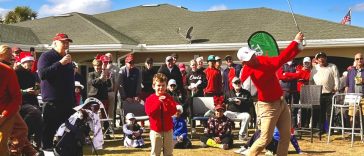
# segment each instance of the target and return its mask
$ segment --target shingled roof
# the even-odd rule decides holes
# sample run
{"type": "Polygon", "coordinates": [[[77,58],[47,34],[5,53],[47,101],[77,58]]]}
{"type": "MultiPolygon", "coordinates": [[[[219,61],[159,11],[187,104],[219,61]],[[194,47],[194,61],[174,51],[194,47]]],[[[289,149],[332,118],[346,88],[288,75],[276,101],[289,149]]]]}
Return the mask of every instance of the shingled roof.
{"type": "MultiPolygon", "coordinates": [[[[185,44],[186,42],[175,30],[180,27],[184,32],[191,26],[195,27],[192,34],[194,40],[205,40],[205,43],[237,43],[246,42],[249,36],[256,31],[266,31],[270,33],[275,37],[277,41],[290,41],[297,30],[293,21],[290,13],[266,8],[243,9],[216,11],[194,12],[178,7],[166,4],[153,6],[142,6],[110,12],[95,15],[93,16],[106,23],[115,29],[137,40],[141,43],[156,45],[167,44],[185,44]]],[[[364,28],[346,25],[299,15],[295,15],[301,29],[306,35],[308,40],[332,39],[345,38],[364,38],[364,28]]]]}
{"type": "MultiPolygon", "coordinates": [[[[4,30],[18,32],[14,29],[22,29],[19,32],[27,30],[30,38],[34,38],[34,40],[23,40],[22,43],[33,44],[39,43],[44,44],[50,44],[52,37],[59,32],[67,33],[74,41],[73,45],[97,45],[110,44],[143,45],[152,46],[185,45],[190,44],[184,37],[188,28],[193,26],[192,37],[192,45],[197,44],[201,45],[232,43],[245,43],[250,35],[256,31],[266,31],[270,33],[275,37],[277,41],[291,41],[297,31],[290,13],[266,8],[241,9],[233,10],[211,11],[196,12],[167,4],[162,4],[153,6],[140,6],[109,12],[93,15],[89,15],[78,13],[71,13],[60,16],[55,16],[13,24],[13,26],[22,26],[27,28],[0,26],[2,35],[4,30]],[[176,32],[179,27],[181,34],[176,32]]],[[[341,39],[358,39],[361,43],[364,38],[364,28],[336,23],[328,21],[300,15],[296,15],[297,20],[308,41],[319,41],[320,45],[328,40],[341,39]]],[[[241,44],[229,48],[235,49],[241,44]]],[[[345,41],[344,45],[350,42],[345,41]]]]}
{"type": "Polygon", "coordinates": [[[106,44],[130,44],[134,45],[138,43],[137,42],[115,30],[106,24],[93,17],[94,16],[78,13],[71,13],[58,16],[53,16],[40,19],[22,22],[13,25],[27,27],[31,28],[38,37],[41,43],[48,44],[50,43],[55,34],[60,32],[68,34],[69,37],[73,39],[75,45],[81,45],[106,44]]]}
{"type": "Polygon", "coordinates": [[[12,43],[17,44],[32,45],[36,45],[40,43],[37,37],[30,28],[16,26],[12,26],[4,24],[0,24],[0,43],[12,43]]]}

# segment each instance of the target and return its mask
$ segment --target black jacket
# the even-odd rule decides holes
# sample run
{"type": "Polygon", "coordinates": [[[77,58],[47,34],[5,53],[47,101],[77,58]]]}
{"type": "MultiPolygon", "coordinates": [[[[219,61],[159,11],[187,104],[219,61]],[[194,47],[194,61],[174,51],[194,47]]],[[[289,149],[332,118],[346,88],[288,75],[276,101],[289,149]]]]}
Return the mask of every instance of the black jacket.
{"type": "Polygon", "coordinates": [[[253,100],[251,95],[249,91],[241,88],[239,93],[237,96],[234,89],[230,90],[231,91],[226,94],[225,93],[225,98],[227,105],[228,103],[227,110],[234,112],[248,112],[249,114],[249,109],[252,105],[253,107],[253,100]],[[240,105],[237,105],[234,100],[232,99],[237,98],[242,101],[241,102],[240,105]]]}
{"type": "Polygon", "coordinates": [[[89,89],[88,93],[88,97],[94,97],[100,100],[107,100],[108,98],[108,87],[111,87],[111,80],[109,79],[105,80],[107,81],[102,80],[99,78],[101,74],[102,73],[92,72],[88,74],[88,87],[89,89]]]}
{"type": "Polygon", "coordinates": [[[197,86],[197,91],[198,92],[194,93],[193,97],[203,97],[204,95],[203,89],[207,86],[207,81],[205,73],[201,70],[197,70],[193,72],[191,69],[187,74],[186,79],[187,79],[186,82],[187,82],[185,88],[188,92],[188,95],[191,96],[192,96],[192,94],[191,90],[187,89],[189,88],[187,87],[191,85],[191,83],[196,83],[200,80],[201,80],[201,84],[197,86]]]}
{"type": "Polygon", "coordinates": [[[176,65],[173,66],[171,71],[170,72],[166,64],[164,64],[159,68],[158,73],[162,73],[166,75],[168,79],[168,80],[172,79],[176,80],[177,85],[177,89],[181,91],[183,93],[184,93],[182,77],[182,75],[179,69],[176,65]]]}
{"type": "MultiPolygon", "coordinates": [[[[39,82],[35,73],[33,73],[29,70],[24,69],[20,64],[15,71],[17,75],[19,84],[21,89],[24,90],[34,87],[36,83],[40,83],[39,82]]],[[[23,94],[22,95],[22,104],[30,104],[35,106],[38,107],[38,103],[37,96],[35,95],[25,93],[23,94]]]]}

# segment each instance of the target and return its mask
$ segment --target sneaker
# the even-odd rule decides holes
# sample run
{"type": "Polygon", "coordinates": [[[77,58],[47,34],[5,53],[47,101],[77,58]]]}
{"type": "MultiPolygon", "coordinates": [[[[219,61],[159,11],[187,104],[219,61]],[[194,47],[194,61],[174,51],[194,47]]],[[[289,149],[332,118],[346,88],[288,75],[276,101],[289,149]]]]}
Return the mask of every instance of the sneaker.
{"type": "Polygon", "coordinates": [[[266,150],[265,156],[274,156],[274,153],[272,151],[268,150],[266,150]]]}
{"type": "Polygon", "coordinates": [[[203,142],[201,142],[201,146],[204,148],[208,147],[207,146],[207,144],[203,142]]]}
{"type": "Polygon", "coordinates": [[[242,147],[240,148],[239,149],[234,151],[235,153],[240,154],[244,151],[247,150],[244,146],[240,146],[242,147]]]}
{"type": "Polygon", "coordinates": [[[220,148],[225,149],[223,150],[228,150],[229,148],[228,144],[222,144],[220,148]]]}
{"type": "Polygon", "coordinates": [[[239,135],[239,140],[242,141],[247,141],[248,140],[248,136],[246,135],[239,135]]]}
{"type": "Polygon", "coordinates": [[[249,149],[242,151],[240,154],[244,155],[242,156],[247,156],[249,152],[249,149]]]}

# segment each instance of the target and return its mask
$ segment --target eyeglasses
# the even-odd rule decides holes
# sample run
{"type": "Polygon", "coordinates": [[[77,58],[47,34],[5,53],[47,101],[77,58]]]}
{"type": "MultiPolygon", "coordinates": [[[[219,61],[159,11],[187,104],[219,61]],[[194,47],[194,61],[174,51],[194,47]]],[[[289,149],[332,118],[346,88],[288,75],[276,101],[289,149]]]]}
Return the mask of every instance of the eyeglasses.
{"type": "Polygon", "coordinates": [[[355,58],[355,60],[363,60],[363,58],[355,58]]]}
{"type": "Polygon", "coordinates": [[[232,83],[236,84],[240,84],[242,82],[238,81],[236,81],[232,83]]]}
{"type": "Polygon", "coordinates": [[[170,87],[176,87],[176,85],[170,85],[170,87]]]}

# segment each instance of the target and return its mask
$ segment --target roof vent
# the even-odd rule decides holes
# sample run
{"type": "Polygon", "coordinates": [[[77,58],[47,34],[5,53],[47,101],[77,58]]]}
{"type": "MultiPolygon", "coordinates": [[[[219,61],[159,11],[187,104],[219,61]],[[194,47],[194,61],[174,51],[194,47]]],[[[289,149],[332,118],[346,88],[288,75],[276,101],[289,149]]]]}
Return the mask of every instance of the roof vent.
{"type": "Polygon", "coordinates": [[[157,7],[161,5],[159,4],[146,4],[141,6],[145,7],[157,7]]]}
{"type": "Polygon", "coordinates": [[[67,17],[74,16],[70,13],[68,13],[64,14],[55,15],[52,17],[67,17]]]}
{"type": "Polygon", "coordinates": [[[183,6],[177,6],[183,9],[188,10],[188,8],[183,6]]]}

